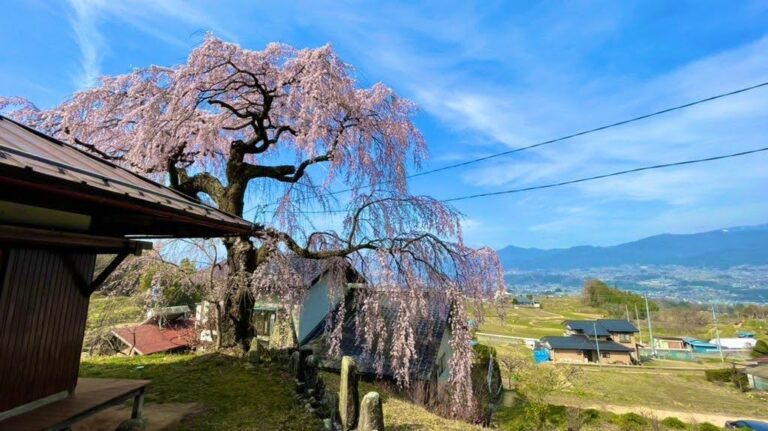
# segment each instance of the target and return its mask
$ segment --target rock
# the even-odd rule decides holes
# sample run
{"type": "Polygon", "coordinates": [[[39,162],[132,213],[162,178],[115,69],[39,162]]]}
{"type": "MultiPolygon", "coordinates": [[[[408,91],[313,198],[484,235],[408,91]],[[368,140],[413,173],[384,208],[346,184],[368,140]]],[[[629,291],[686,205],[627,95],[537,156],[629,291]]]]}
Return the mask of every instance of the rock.
{"type": "Polygon", "coordinates": [[[250,363],[254,364],[258,364],[260,362],[262,354],[262,349],[261,344],[257,340],[253,339],[255,340],[251,343],[251,347],[247,354],[247,359],[250,363]]]}
{"type": "Polygon", "coordinates": [[[309,354],[304,361],[304,381],[308,389],[314,389],[317,382],[318,374],[318,369],[317,362],[314,355],[309,354]]]}
{"type": "Polygon", "coordinates": [[[313,389],[313,395],[316,399],[321,400],[325,397],[326,390],[326,386],[324,381],[322,377],[318,376],[316,380],[316,382],[313,389]]]}
{"type": "Polygon", "coordinates": [[[343,356],[341,363],[341,374],[339,394],[339,409],[341,426],[343,431],[349,431],[355,429],[357,424],[359,409],[358,377],[357,366],[353,358],[348,356],[343,356]]]}
{"type": "Polygon", "coordinates": [[[145,418],[139,418],[137,419],[131,419],[124,421],[117,427],[115,431],[141,431],[145,430],[147,422],[145,418]]]}
{"type": "Polygon", "coordinates": [[[339,412],[339,403],[338,394],[334,392],[326,392],[326,395],[323,401],[325,405],[325,409],[327,413],[333,428],[336,429],[340,421],[339,412]]]}
{"type": "Polygon", "coordinates": [[[298,384],[299,380],[300,358],[300,351],[294,351],[291,355],[289,361],[289,370],[290,374],[294,377],[298,384]]]}
{"type": "Polygon", "coordinates": [[[379,393],[375,392],[368,392],[363,398],[360,409],[360,414],[357,431],[384,431],[384,422],[382,402],[379,393]]]}
{"type": "Polygon", "coordinates": [[[293,321],[290,314],[283,310],[278,310],[276,316],[275,325],[269,337],[269,350],[280,350],[293,349],[298,347],[298,343],[294,329],[293,321]]]}

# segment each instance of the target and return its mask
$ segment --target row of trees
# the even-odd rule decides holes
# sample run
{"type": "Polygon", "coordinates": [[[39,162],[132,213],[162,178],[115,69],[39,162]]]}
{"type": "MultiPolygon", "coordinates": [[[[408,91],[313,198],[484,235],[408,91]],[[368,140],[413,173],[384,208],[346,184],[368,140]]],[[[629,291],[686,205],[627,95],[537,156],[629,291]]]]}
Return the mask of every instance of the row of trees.
{"type": "MultiPolygon", "coordinates": [[[[611,287],[602,281],[597,279],[590,279],[585,282],[582,292],[582,303],[594,307],[599,308],[604,310],[614,317],[625,317],[628,309],[633,315],[636,308],[640,318],[644,319],[646,315],[645,300],[643,296],[630,292],[621,290],[615,287],[611,287]]],[[[653,301],[648,301],[648,307],[649,311],[654,312],[659,310],[658,304],[653,301]]]]}

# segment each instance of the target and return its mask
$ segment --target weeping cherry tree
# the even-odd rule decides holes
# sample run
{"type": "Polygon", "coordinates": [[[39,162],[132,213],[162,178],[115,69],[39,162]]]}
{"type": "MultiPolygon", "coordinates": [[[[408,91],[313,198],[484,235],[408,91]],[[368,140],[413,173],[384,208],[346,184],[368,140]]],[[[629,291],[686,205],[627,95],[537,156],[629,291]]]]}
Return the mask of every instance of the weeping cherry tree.
{"type": "MultiPolygon", "coordinates": [[[[360,341],[379,363],[389,354],[400,385],[409,385],[409,368],[416,356],[414,324],[426,310],[424,292],[449,304],[453,354],[450,364],[453,401],[457,415],[473,403],[470,376],[472,356],[468,309],[504,290],[502,272],[495,251],[464,246],[458,211],[431,198],[407,193],[406,168],[418,166],[427,154],[424,139],[413,123],[415,105],[382,84],[360,89],[349,66],[341,61],[330,45],[315,49],[298,49],[282,44],[271,44],[261,51],[252,51],[210,36],[188,56],[186,63],[172,67],[150,66],[123,75],[102,77],[98,86],[76,93],[54,109],[40,109],[24,98],[0,98],[0,110],[18,121],[166,184],[182,193],[210,203],[227,212],[244,217],[245,202],[261,202],[259,222],[250,236],[225,238],[229,276],[224,312],[231,322],[235,341],[246,350],[255,334],[249,322],[255,300],[267,296],[294,303],[302,296],[302,276],[289,261],[296,256],[311,261],[319,260],[336,274],[330,294],[343,301],[345,284],[342,273],[352,266],[366,280],[365,289],[390,292],[386,295],[362,295],[358,316],[360,341]],[[395,328],[380,327],[381,297],[399,304],[399,320],[395,328]],[[341,206],[345,212],[337,230],[315,230],[317,216],[341,206]],[[350,189],[343,195],[330,194],[331,186],[350,189]]],[[[344,316],[336,316],[327,327],[331,353],[337,353],[344,316]]]]}

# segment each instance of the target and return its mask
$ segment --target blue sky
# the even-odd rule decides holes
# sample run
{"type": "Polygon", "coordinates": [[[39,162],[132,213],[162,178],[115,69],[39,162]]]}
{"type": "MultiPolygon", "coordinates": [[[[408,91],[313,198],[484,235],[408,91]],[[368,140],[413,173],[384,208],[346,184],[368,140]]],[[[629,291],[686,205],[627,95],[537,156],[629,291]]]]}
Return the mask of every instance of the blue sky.
{"type": "MultiPolygon", "coordinates": [[[[431,156],[424,169],[491,154],[768,80],[768,3],[762,1],[554,2],[375,2],[218,2],[73,0],[66,2],[9,0],[0,19],[0,94],[26,96],[42,107],[53,106],[98,75],[122,73],[151,64],[179,64],[208,31],[253,50],[275,40],[299,47],[315,47],[331,42],[345,61],[353,65],[362,86],[382,81],[421,106],[417,123],[428,140],[431,156]]],[[[465,236],[472,245],[554,247],[584,244],[609,245],[663,232],[681,233],[768,222],[768,155],[633,175],[538,192],[458,202],[455,206],[465,214],[465,236]]],[[[765,146],[768,134],[768,89],[760,89],[677,113],[472,166],[412,180],[412,192],[441,198],[542,184],[650,164],[709,156],[765,146]]],[[[333,218],[318,224],[334,224],[333,218]]]]}

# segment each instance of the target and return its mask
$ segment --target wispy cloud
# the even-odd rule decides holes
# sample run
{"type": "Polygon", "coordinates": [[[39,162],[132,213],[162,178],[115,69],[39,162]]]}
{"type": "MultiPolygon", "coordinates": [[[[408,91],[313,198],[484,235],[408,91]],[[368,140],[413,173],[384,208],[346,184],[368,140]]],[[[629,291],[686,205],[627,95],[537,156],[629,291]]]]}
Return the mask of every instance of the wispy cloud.
{"type": "Polygon", "coordinates": [[[68,0],[71,10],[69,20],[82,57],[74,84],[79,89],[90,87],[97,83],[98,78],[101,74],[102,60],[109,47],[104,31],[100,27],[110,20],[121,21],[152,38],[167,44],[186,49],[193,45],[189,35],[185,38],[179,36],[178,28],[173,27],[172,23],[183,23],[196,28],[194,33],[212,31],[222,37],[235,41],[238,39],[215,19],[214,15],[199,8],[194,3],[177,0],[166,0],[162,1],[142,0],[127,2],[104,0],[68,0]]]}
{"type": "Polygon", "coordinates": [[[104,39],[97,26],[98,16],[98,9],[94,7],[92,2],[88,0],[68,0],[72,10],[69,18],[81,55],[80,69],[77,75],[75,83],[76,87],[80,89],[86,88],[95,85],[101,73],[100,70],[102,54],[104,47],[104,39]]]}

